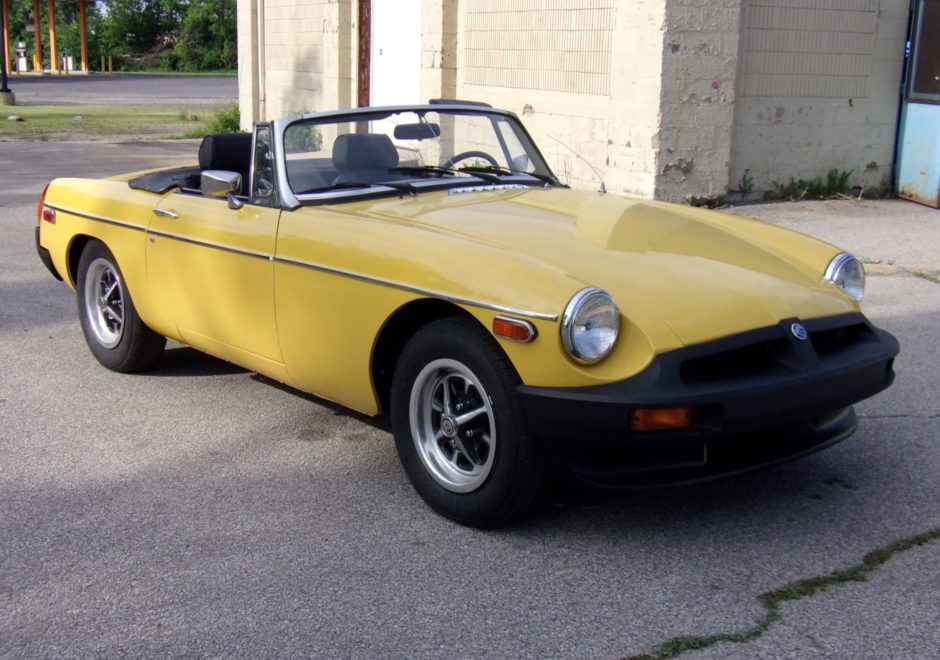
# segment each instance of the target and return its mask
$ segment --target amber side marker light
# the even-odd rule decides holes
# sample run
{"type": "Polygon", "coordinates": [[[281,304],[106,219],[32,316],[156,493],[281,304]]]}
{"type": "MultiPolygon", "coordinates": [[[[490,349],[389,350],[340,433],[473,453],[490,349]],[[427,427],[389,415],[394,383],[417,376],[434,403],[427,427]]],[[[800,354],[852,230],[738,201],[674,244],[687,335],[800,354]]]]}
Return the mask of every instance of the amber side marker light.
{"type": "Polygon", "coordinates": [[[37,211],[37,224],[40,224],[42,220],[55,224],[56,216],[55,211],[44,207],[45,198],[50,184],[47,182],[40,196],[37,211]]]}
{"type": "Polygon", "coordinates": [[[533,324],[527,321],[500,316],[494,318],[492,327],[493,333],[497,336],[519,342],[526,343],[530,342],[535,339],[537,332],[533,324]]]}
{"type": "Polygon", "coordinates": [[[632,431],[652,431],[682,429],[691,426],[691,408],[640,408],[633,410],[631,414],[630,427],[632,431]]]}

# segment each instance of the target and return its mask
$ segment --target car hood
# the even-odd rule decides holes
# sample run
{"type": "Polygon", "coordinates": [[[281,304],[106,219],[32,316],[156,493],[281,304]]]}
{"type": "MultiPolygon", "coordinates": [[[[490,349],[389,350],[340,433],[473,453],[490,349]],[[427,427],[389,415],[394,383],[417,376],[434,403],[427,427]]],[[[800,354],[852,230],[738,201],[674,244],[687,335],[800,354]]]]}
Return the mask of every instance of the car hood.
{"type": "MultiPolygon", "coordinates": [[[[559,189],[526,189],[435,194],[373,202],[365,211],[378,217],[452,235],[458,242],[454,249],[471,249],[482,242],[530,263],[540,263],[549,271],[565,273],[570,285],[597,286],[610,291],[627,319],[653,314],[672,330],[681,344],[697,343],[747,329],[771,325],[788,318],[814,318],[857,310],[853,302],[822,279],[826,266],[839,249],[797,233],[733,215],[623,196],[559,189]]],[[[558,292],[563,295],[558,314],[573,292],[558,292]]]]}

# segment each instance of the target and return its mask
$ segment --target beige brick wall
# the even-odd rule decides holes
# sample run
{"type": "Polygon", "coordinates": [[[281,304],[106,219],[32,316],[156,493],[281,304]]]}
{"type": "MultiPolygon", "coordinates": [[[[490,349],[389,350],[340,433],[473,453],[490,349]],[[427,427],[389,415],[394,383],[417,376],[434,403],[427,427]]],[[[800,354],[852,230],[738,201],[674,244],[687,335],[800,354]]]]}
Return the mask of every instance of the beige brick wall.
{"type": "Polygon", "coordinates": [[[746,169],[754,181],[756,190],[771,190],[775,182],[786,184],[791,179],[822,177],[831,169],[854,170],[854,182],[871,189],[891,184],[891,167],[908,8],[907,0],[743,0],[739,80],[731,153],[730,186],[737,189],[746,169]]]}
{"type": "Polygon", "coordinates": [[[660,0],[477,0],[458,4],[457,95],[462,98],[486,101],[512,110],[520,115],[558,176],[577,187],[597,188],[598,176],[566,147],[573,149],[600,171],[609,190],[653,196],[653,137],[656,132],[660,79],[663,8],[660,0]]]}
{"type": "Polygon", "coordinates": [[[238,0],[239,36],[247,29],[251,35],[250,39],[239,38],[239,85],[243,127],[249,127],[252,121],[270,119],[293,113],[328,109],[352,105],[355,87],[355,23],[354,0],[238,0]],[[258,101],[246,103],[253,95],[258,101]]]}
{"type": "Polygon", "coordinates": [[[655,189],[657,198],[679,201],[697,197],[712,198],[724,194],[727,188],[735,98],[739,40],[740,0],[667,0],[663,48],[663,61],[660,127],[656,140],[655,189]]]}
{"type": "MultiPolygon", "coordinates": [[[[674,200],[717,196],[738,186],[746,170],[761,191],[794,178],[824,176],[829,169],[855,169],[855,181],[870,188],[889,182],[908,4],[906,0],[422,0],[421,96],[484,100],[519,113],[555,171],[574,187],[597,188],[598,176],[566,147],[570,147],[599,170],[609,190],[674,200]]],[[[238,0],[239,42],[239,93],[243,125],[293,112],[355,105],[357,36],[356,0],[238,0]]]]}

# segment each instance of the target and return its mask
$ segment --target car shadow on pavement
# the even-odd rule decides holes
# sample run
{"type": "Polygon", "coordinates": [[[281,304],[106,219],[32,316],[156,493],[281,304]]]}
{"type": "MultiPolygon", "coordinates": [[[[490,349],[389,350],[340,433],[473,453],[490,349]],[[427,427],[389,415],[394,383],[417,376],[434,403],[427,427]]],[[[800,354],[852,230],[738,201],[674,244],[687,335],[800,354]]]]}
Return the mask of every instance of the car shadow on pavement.
{"type": "Polygon", "coordinates": [[[245,373],[246,369],[207,354],[187,346],[170,346],[155,366],[143,373],[148,376],[182,377],[218,376],[245,373]]]}

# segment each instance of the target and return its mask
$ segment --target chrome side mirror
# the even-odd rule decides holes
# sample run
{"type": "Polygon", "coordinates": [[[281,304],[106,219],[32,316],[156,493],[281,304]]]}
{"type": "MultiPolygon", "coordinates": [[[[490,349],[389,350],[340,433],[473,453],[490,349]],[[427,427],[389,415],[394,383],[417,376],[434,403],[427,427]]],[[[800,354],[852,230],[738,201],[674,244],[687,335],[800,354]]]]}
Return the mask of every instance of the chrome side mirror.
{"type": "Polygon", "coordinates": [[[241,174],[234,172],[222,170],[206,170],[201,173],[200,180],[200,189],[203,196],[211,198],[223,199],[227,198],[229,194],[236,194],[241,190],[242,178],[241,174]]]}

